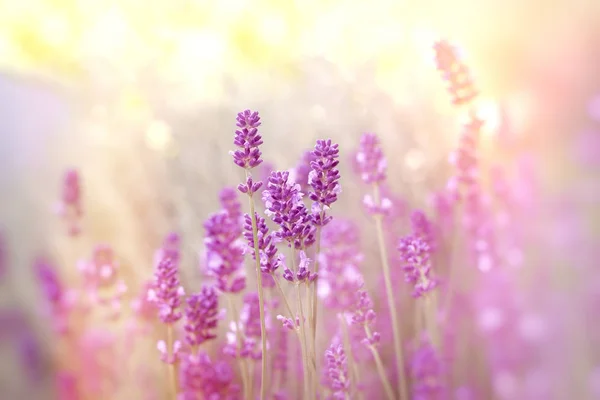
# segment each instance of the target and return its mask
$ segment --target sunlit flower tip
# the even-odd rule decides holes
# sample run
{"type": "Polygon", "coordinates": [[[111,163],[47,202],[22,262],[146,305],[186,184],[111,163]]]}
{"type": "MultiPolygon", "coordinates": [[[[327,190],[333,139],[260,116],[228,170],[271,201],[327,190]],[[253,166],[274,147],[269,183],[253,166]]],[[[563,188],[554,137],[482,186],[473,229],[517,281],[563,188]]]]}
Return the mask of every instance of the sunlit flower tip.
{"type": "Polygon", "coordinates": [[[447,81],[448,85],[448,90],[452,98],[452,103],[456,105],[461,105],[469,103],[479,94],[476,89],[468,67],[461,61],[455,48],[448,41],[442,40],[434,43],[435,59],[437,69],[441,72],[443,79],[447,81]]]}
{"type": "Polygon", "coordinates": [[[235,130],[234,144],[238,149],[229,153],[233,156],[235,164],[247,170],[254,168],[262,163],[261,154],[259,147],[263,142],[261,137],[258,132],[258,126],[260,126],[260,118],[258,112],[253,112],[249,110],[238,113],[236,126],[240,129],[235,130]]]}
{"type": "Polygon", "coordinates": [[[163,340],[159,340],[157,343],[157,348],[160,354],[160,360],[168,364],[174,364],[179,358],[182,347],[181,341],[176,340],[173,344],[172,349],[167,349],[167,343],[163,340]]]}

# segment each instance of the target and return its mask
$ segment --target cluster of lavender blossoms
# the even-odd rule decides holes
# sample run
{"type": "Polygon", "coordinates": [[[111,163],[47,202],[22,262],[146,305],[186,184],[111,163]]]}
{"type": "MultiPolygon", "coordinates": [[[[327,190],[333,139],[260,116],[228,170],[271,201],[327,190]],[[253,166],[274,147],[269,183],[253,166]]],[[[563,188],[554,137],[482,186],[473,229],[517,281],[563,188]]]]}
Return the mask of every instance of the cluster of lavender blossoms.
{"type": "MultiPolygon", "coordinates": [[[[349,155],[368,222],[340,215],[332,207],[342,201],[340,147],[330,139],[317,140],[312,149],[302,153],[300,162],[288,170],[278,168],[262,155],[261,117],[257,111],[245,110],[237,114],[231,157],[243,176],[237,187],[224,187],[218,194],[219,208],[206,217],[200,259],[189,263],[183,241],[197,239],[172,233],[165,236],[139,286],[127,285],[123,272],[129,266],[118,244],[97,244],[78,264],[77,284],[66,282],[49,258],[36,257],[34,272],[42,299],[41,308],[56,338],[55,385],[64,400],[120,398],[184,400],[288,400],[337,399],[436,400],[597,398],[600,391],[600,364],[580,362],[600,341],[587,338],[575,329],[576,313],[591,313],[600,303],[600,281],[592,265],[568,271],[569,278],[589,277],[590,282],[577,297],[581,309],[558,313],[569,304],[564,290],[549,296],[546,287],[566,278],[525,268],[525,260],[531,256],[532,233],[515,222],[532,212],[537,202],[534,177],[523,178],[522,166],[489,167],[478,144],[484,121],[477,116],[477,89],[468,67],[447,41],[434,44],[437,67],[446,81],[452,104],[466,108],[468,117],[450,160],[453,166],[443,182],[432,190],[430,207],[421,204],[420,194],[399,195],[408,192],[387,169],[385,138],[365,132],[349,155]],[[140,364],[131,354],[152,354],[140,364]],[[523,290],[526,279],[537,284],[535,290],[523,290]],[[124,325],[127,337],[121,342],[118,333],[124,325]],[[146,351],[150,345],[158,348],[160,355],[146,351]],[[124,299],[132,299],[129,308],[123,306],[124,299]],[[149,359],[162,367],[158,373],[149,359]],[[247,200],[247,211],[240,200],[247,200]]],[[[67,223],[67,236],[83,235],[81,171],[67,170],[60,187],[60,215],[67,223]]],[[[8,242],[0,235],[0,278],[8,271],[8,242]]],[[[34,339],[28,336],[23,346],[30,345],[29,358],[35,362],[34,339]]],[[[535,261],[545,265],[553,260],[538,251],[535,261]]]]}

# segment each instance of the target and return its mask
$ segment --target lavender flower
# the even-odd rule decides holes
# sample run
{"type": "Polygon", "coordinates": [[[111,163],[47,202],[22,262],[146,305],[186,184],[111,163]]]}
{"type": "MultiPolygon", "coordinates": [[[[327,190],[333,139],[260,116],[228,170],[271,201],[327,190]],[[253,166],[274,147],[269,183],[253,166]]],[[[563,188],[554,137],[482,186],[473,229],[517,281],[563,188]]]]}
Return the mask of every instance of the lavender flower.
{"type": "Polygon", "coordinates": [[[190,346],[195,347],[200,345],[205,342],[216,338],[216,333],[214,332],[217,327],[218,317],[218,296],[215,290],[212,286],[204,286],[199,293],[191,295],[187,300],[187,307],[185,311],[186,322],[184,329],[186,332],[186,340],[190,346]]]}
{"type": "Polygon", "coordinates": [[[477,149],[480,131],[484,122],[472,116],[464,126],[460,138],[458,147],[450,157],[450,161],[456,168],[458,182],[468,186],[477,182],[478,178],[478,166],[477,149]]]}
{"type": "MultiPolygon", "coordinates": [[[[256,213],[255,214],[257,229],[257,237],[260,259],[261,271],[266,274],[273,274],[278,267],[282,264],[282,255],[278,253],[276,245],[277,237],[274,233],[270,233],[265,220],[256,213]]],[[[253,250],[254,248],[254,237],[252,229],[252,220],[249,214],[245,214],[244,219],[244,236],[248,243],[248,249],[253,250]]],[[[256,257],[252,250],[251,252],[253,259],[256,257]]]]}
{"type": "Polygon", "coordinates": [[[296,183],[299,184],[303,192],[307,192],[310,188],[310,184],[309,175],[312,170],[311,164],[316,158],[313,151],[309,150],[303,153],[300,160],[294,169],[292,170],[294,179],[292,180],[296,183]]]}
{"type": "Polygon", "coordinates": [[[435,233],[432,224],[428,218],[423,211],[419,210],[415,210],[411,215],[411,224],[412,230],[414,235],[419,237],[423,239],[432,250],[435,248],[435,233]]]}
{"type": "Polygon", "coordinates": [[[369,133],[365,133],[361,138],[358,152],[356,154],[356,166],[360,174],[362,180],[368,184],[385,182],[386,176],[387,162],[380,145],[379,140],[375,134],[369,133]]]}
{"type": "Polygon", "coordinates": [[[43,301],[44,309],[51,321],[55,330],[59,333],[66,334],[68,327],[68,321],[70,305],[69,297],[57,272],[54,266],[47,261],[40,258],[35,261],[34,266],[34,271],[44,297],[43,301]]]}
{"type": "Polygon", "coordinates": [[[238,385],[234,383],[234,374],[230,365],[226,361],[213,362],[206,353],[201,353],[197,355],[189,355],[183,358],[180,369],[180,383],[182,394],[180,399],[185,400],[216,399],[223,400],[236,400],[240,399],[240,389],[238,385]]]}
{"type": "Polygon", "coordinates": [[[361,277],[358,268],[364,257],[360,251],[360,241],[358,227],[350,220],[336,219],[325,227],[322,234],[322,252],[318,255],[320,265],[318,294],[323,300],[325,307],[342,311],[348,311],[355,303],[355,295],[362,285],[361,277]]]}
{"type": "Polygon", "coordinates": [[[470,103],[478,94],[473,82],[469,69],[459,58],[456,50],[451,44],[443,40],[434,44],[435,58],[437,69],[441,72],[443,77],[448,82],[448,90],[452,98],[452,103],[456,105],[461,105],[470,103]]]}
{"type": "Polygon", "coordinates": [[[182,314],[179,310],[181,303],[181,299],[185,293],[183,287],[179,284],[178,269],[175,263],[169,258],[164,258],[157,266],[154,275],[154,281],[153,288],[148,291],[148,297],[159,309],[158,315],[161,321],[166,324],[173,324],[181,319],[182,314]]]}
{"type": "Polygon", "coordinates": [[[218,289],[224,292],[238,293],[245,288],[245,277],[240,275],[244,259],[243,246],[240,239],[241,233],[241,227],[236,219],[234,221],[226,211],[220,211],[210,216],[204,225],[206,232],[204,242],[206,249],[206,267],[208,275],[216,278],[218,289]]]}
{"type": "Polygon", "coordinates": [[[238,198],[238,194],[234,188],[226,187],[221,190],[219,194],[219,201],[223,210],[228,214],[229,218],[233,221],[237,221],[241,219],[242,215],[242,206],[238,198]]]}
{"type": "Polygon", "coordinates": [[[423,336],[417,348],[412,357],[410,365],[410,374],[413,381],[413,399],[418,400],[440,399],[442,394],[443,385],[442,384],[442,364],[435,350],[427,336],[423,336]]]}
{"type": "Polygon", "coordinates": [[[263,191],[263,200],[266,209],[265,213],[271,217],[272,219],[280,228],[276,233],[277,237],[288,242],[288,246],[293,246],[297,249],[304,249],[313,244],[315,240],[314,231],[314,227],[312,224],[312,217],[308,212],[302,200],[303,194],[300,190],[300,186],[289,181],[289,172],[284,172],[278,171],[271,174],[266,190],[263,191]]]}
{"type": "Polygon", "coordinates": [[[165,258],[170,258],[175,265],[179,265],[180,259],[180,244],[181,240],[178,234],[174,232],[171,232],[164,238],[162,247],[158,249],[155,253],[154,258],[154,262],[155,268],[161,260],[165,258]]]}
{"type": "Polygon", "coordinates": [[[61,199],[58,208],[58,214],[67,222],[69,235],[74,236],[80,233],[80,223],[79,221],[83,213],[82,208],[82,200],[80,178],[78,171],[74,169],[70,169],[65,172],[63,180],[61,199]]]}
{"type": "Polygon", "coordinates": [[[311,272],[309,271],[308,267],[311,261],[306,255],[305,251],[300,251],[300,260],[298,269],[295,274],[289,269],[287,267],[284,269],[283,278],[293,283],[295,282],[300,283],[307,282],[311,282],[315,281],[317,277],[317,273],[311,272]]]}
{"type": "Polygon", "coordinates": [[[240,149],[230,152],[233,157],[235,164],[247,170],[254,168],[262,163],[261,154],[259,147],[263,143],[262,138],[258,132],[258,126],[261,125],[259,113],[255,111],[246,110],[237,114],[237,125],[240,129],[235,130],[234,144],[240,149]]]}
{"type": "Polygon", "coordinates": [[[356,301],[353,312],[351,321],[353,325],[360,325],[364,327],[366,336],[362,341],[365,345],[374,346],[378,344],[380,340],[380,336],[379,332],[374,332],[372,329],[377,315],[373,309],[373,304],[367,292],[361,289],[356,293],[356,301]]]}
{"type": "Polygon", "coordinates": [[[324,211],[328,209],[337,199],[337,195],[342,191],[339,183],[340,173],[336,168],[339,163],[339,155],[338,144],[332,144],[332,140],[318,140],[312,153],[314,158],[310,163],[311,169],[308,177],[309,183],[313,190],[309,194],[309,198],[314,202],[313,209],[313,223],[318,226],[323,226],[330,222],[331,218],[324,215],[324,211]]]}
{"type": "Polygon", "coordinates": [[[338,400],[349,398],[350,385],[347,362],[345,352],[341,344],[333,344],[326,350],[325,355],[327,367],[327,371],[328,385],[332,391],[332,394],[331,398],[338,400]]]}
{"type": "Polygon", "coordinates": [[[405,281],[414,284],[413,297],[419,297],[434,289],[437,285],[437,280],[431,276],[431,271],[430,248],[426,241],[421,237],[411,235],[400,239],[398,246],[401,261],[403,265],[402,269],[405,271],[405,281]]]}

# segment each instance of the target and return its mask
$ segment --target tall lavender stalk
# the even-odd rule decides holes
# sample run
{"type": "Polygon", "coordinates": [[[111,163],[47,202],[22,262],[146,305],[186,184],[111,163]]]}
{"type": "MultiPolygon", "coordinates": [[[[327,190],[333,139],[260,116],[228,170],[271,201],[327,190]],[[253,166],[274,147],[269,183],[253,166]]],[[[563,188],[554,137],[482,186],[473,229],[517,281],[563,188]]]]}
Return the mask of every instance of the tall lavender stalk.
{"type": "Polygon", "coordinates": [[[397,375],[399,390],[399,398],[408,399],[404,368],[402,345],[396,305],[391,279],[391,275],[383,230],[383,217],[391,206],[390,201],[380,196],[380,184],[386,180],[387,163],[376,135],[367,133],[362,136],[359,149],[356,155],[356,162],[362,178],[365,183],[372,185],[373,195],[365,195],[364,202],[367,209],[374,219],[387,296],[388,305],[390,313],[397,370],[397,375]]]}
{"type": "Polygon", "coordinates": [[[259,147],[263,142],[261,137],[258,132],[258,127],[261,123],[259,113],[246,110],[237,114],[237,124],[238,128],[235,132],[234,143],[239,149],[231,152],[235,164],[239,166],[245,170],[246,178],[246,183],[238,186],[239,191],[248,195],[253,237],[254,239],[254,255],[259,301],[261,336],[261,348],[262,352],[261,367],[261,381],[260,400],[266,400],[267,380],[267,348],[264,306],[264,296],[262,284],[262,278],[260,262],[260,253],[258,245],[258,232],[253,194],[261,188],[263,182],[253,182],[250,171],[262,163],[261,154],[259,147]]]}
{"type": "MultiPolygon", "coordinates": [[[[339,170],[336,168],[339,163],[339,155],[338,144],[333,144],[331,140],[318,140],[313,151],[311,152],[313,160],[310,163],[311,170],[308,176],[308,182],[313,190],[309,194],[309,198],[314,202],[312,207],[313,219],[313,223],[316,227],[316,245],[314,269],[315,274],[318,274],[319,268],[320,238],[322,228],[330,222],[332,218],[325,213],[337,199],[337,195],[342,191],[339,183],[340,175],[339,170]]],[[[317,314],[318,310],[317,303],[317,282],[312,285],[312,295],[309,303],[310,317],[309,319],[312,331],[312,361],[316,370],[316,340],[317,314]]]]}

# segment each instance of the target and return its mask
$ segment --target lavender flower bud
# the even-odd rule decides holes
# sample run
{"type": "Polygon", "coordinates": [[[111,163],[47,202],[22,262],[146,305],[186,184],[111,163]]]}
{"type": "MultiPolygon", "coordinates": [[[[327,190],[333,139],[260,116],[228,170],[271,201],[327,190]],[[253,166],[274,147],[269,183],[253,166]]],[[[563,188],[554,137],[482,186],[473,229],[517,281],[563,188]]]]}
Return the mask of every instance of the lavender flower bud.
{"type": "Polygon", "coordinates": [[[432,290],[436,287],[438,283],[431,273],[430,247],[422,237],[412,236],[408,236],[400,239],[398,246],[398,250],[400,253],[400,258],[403,264],[402,268],[405,273],[405,278],[406,282],[414,284],[413,297],[419,297],[432,290]]]}
{"type": "Polygon", "coordinates": [[[159,310],[158,315],[162,322],[166,324],[172,324],[180,320],[183,314],[178,310],[181,304],[181,299],[185,293],[183,288],[179,282],[177,265],[169,258],[165,258],[157,265],[154,277],[153,288],[148,291],[149,300],[156,304],[159,310]]]}
{"type": "Polygon", "coordinates": [[[332,398],[341,400],[349,397],[350,386],[347,362],[345,352],[341,344],[333,344],[325,351],[325,356],[327,367],[327,382],[329,387],[332,391],[332,398]]]}
{"type": "Polygon", "coordinates": [[[310,199],[316,203],[313,206],[313,223],[318,226],[324,226],[332,219],[324,216],[324,211],[328,209],[337,199],[337,195],[341,192],[341,188],[339,184],[340,174],[336,168],[339,163],[339,155],[338,144],[332,144],[332,140],[318,140],[312,153],[314,160],[310,162],[311,170],[308,177],[309,183],[313,190],[309,195],[310,199]]]}
{"type": "Polygon", "coordinates": [[[216,338],[215,330],[217,326],[218,318],[218,298],[217,293],[212,286],[204,286],[200,293],[191,295],[187,300],[187,307],[185,311],[186,321],[184,328],[186,332],[186,340],[190,346],[198,346],[207,341],[216,338]]]}
{"type": "MultiPolygon", "coordinates": [[[[246,110],[237,114],[237,125],[240,129],[235,130],[234,145],[240,149],[230,152],[233,157],[235,164],[247,170],[254,168],[262,163],[261,154],[259,147],[263,142],[261,137],[258,132],[258,127],[261,126],[259,113],[246,110]]],[[[249,188],[253,187],[249,184],[249,188]]]]}

